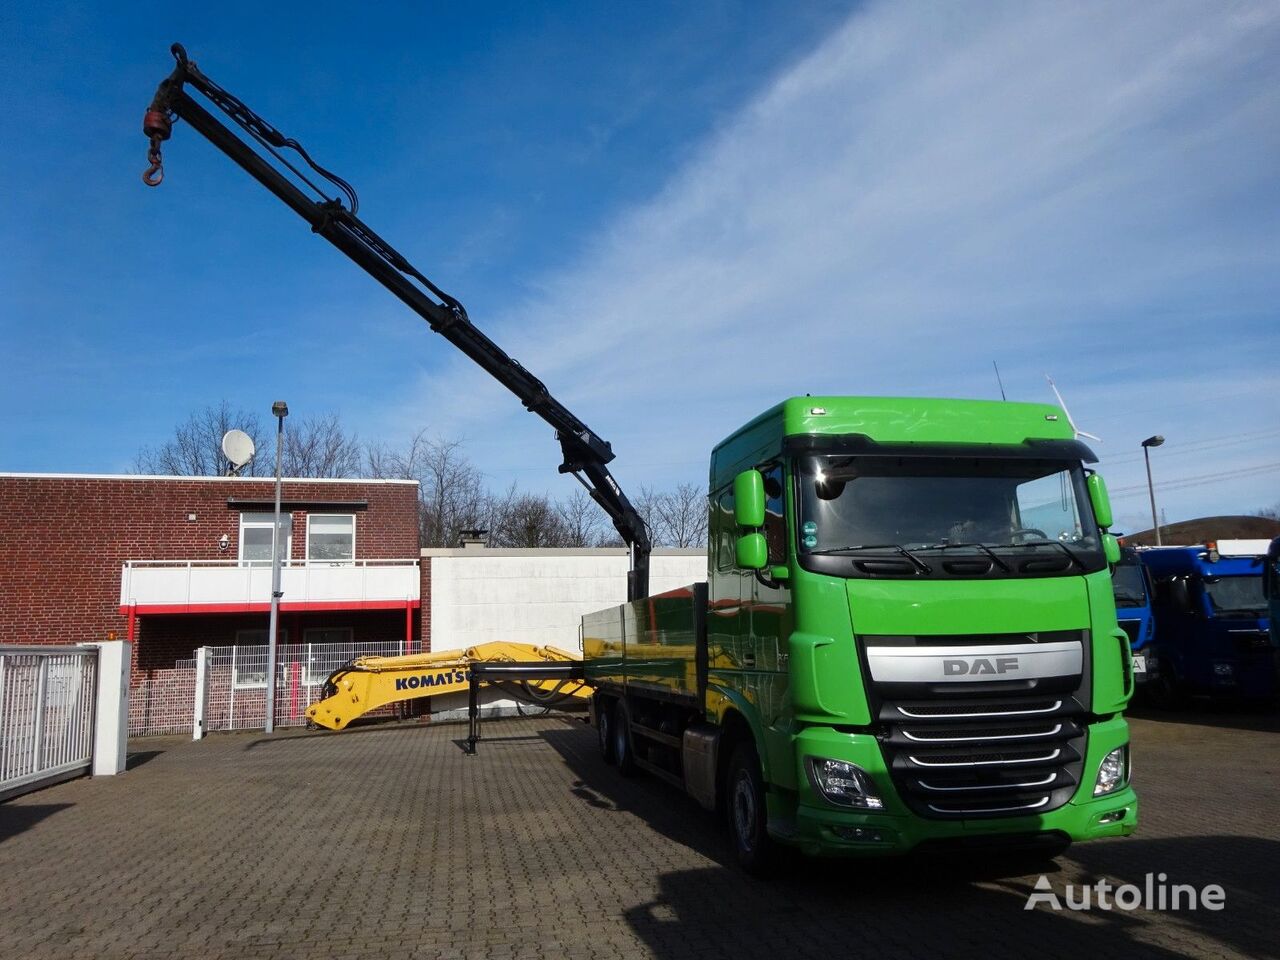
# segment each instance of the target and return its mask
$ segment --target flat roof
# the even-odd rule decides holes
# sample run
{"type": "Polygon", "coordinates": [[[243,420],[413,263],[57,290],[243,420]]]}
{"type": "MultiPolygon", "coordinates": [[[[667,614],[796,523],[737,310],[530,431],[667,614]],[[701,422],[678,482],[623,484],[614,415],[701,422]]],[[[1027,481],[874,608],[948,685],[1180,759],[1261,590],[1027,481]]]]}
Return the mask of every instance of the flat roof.
{"type": "MultiPolygon", "coordinates": [[[[274,475],[250,477],[236,476],[174,475],[106,474],[78,473],[13,472],[0,471],[0,478],[33,479],[127,480],[132,481],[203,481],[226,482],[274,482],[274,475]]],[[[367,478],[329,478],[283,477],[281,482],[324,484],[397,484],[418,485],[419,481],[411,479],[367,478]]]]}
{"type": "MultiPolygon", "coordinates": [[[[466,556],[470,557],[529,556],[593,556],[598,557],[615,556],[626,557],[630,555],[629,549],[624,547],[590,548],[520,548],[486,547],[478,546],[443,548],[421,548],[420,555],[426,557],[451,557],[466,556]]],[[[651,556],[687,557],[707,557],[707,548],[656,548],[651,551],[651,556]]]]}

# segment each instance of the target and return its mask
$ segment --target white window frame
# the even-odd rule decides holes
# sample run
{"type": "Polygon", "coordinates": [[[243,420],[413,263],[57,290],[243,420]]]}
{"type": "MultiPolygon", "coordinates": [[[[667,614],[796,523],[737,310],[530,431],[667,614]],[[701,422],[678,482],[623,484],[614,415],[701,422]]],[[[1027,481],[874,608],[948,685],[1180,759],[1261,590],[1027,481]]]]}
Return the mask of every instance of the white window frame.
{"type": "MultiPolygon", "coordinates": [[[[242,566],[270,566],[271,560],[249,560],[244,557],[246,520],[247,516],[274,518],[274,512],[254,511],[241,511],[238,544],[238,563],[242,566]]],[[[287,529],[284,548],[281,559],[282,565],[289,565],[292,552],[292,534],[293,520],[291,511],[281,510],[281,526],[287,529]]],[[[252,528],[265,528],[269,530],[273,527],[272,519],[263,520],[255,519],[246,524],[252,528]]]]}
{"type": "MultiPolygon", "coordinates": [[[[235,636],[235,647],[254,646],[267,646],[266,642],[268,630],[263,628],[247,628],[237,630],[235,636]],[[246,643],[243,638],[249,634],[260,635],[264,638],[262,643],[246,643]]],[[[232,685],[234,689],[240,690],[247,689],[266,689],[266,680],[265,676],[260,680],[240,680],[239,670],[243,664],[236,661],[233,665],[232,685]]],[[[288,633],[287,628],[279,627],[277,647],[287,643],[288,633]]],[[[281,670],[283,665],[278,659],[277,664],[277,670],[281,670]]]]}
{"type": "Polygon", "coordinates": [[[303,685],[312,686],[321,684],[328,678],[329,672],[321,674],[312,674],[312,667],[311,646],[316,643],[331,643],[336,641],[315,641],[309,638],[316,634],[340,631],[344,632],[346,636],[345,640],[335,642],[354,645],[354,634],[353,627],[311,627],[303,629],[303,643],[306,647],[303,651],[303,685]]]}
{"type": "Polygon", "coordinates": [[[356,556],[356,517],[354,513],[307,513],[305,560],[309,564],[321,564],[335,566],[354,565],[356,556]],[[314,517],[328,518],[333,517],[349,517],[351,521],[351,558],[347,560],[331,560],[313,559],[310,554],[311,530],[311,522],[314,517]]]}

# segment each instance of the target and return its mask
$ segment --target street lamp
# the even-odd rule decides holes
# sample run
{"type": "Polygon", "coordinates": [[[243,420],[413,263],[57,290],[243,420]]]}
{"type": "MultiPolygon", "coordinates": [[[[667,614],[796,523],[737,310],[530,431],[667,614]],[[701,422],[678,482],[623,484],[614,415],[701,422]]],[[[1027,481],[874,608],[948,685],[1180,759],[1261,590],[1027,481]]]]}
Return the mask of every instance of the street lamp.
{"type": "Polygon", "coordinates": [[[279,602],[282,595],[281,586],[280,530],[281,522],[281,472],[283,441],[283,422],[288,413],[287,404],[283,401],[275,401],[272,406],[272,413],[278,420],[275,473],[275,494],[272,545],[272,578],[268,640],[268,657],[267,668],[265,733],[273,733],[274,727],[278,621],[279,617],[279,602]]]}
{"type": "Polygon", "coordinates": [[[1156,508],[1149,455],[1149,449],[1162,445],[1166,439],[1160,435],[1155,435],[1142,441],[1141,445],[1143,449],[1147,475],[1153,526],[1157,546],[1161,547],[1162,543],[1156,508]]]}

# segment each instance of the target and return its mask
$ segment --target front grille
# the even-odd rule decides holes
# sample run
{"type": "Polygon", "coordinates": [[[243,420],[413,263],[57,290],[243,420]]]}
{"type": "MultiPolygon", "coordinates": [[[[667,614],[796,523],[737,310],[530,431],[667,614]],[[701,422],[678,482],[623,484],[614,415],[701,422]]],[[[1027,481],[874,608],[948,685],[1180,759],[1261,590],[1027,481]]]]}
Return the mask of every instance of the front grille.
{"type": "Polygon", "coordinates": [[[1128,620],[1122,619],[1118,621],[1120,627],[1128,636],[1131,643],[1135,645],[1141,640],[1140,631],[1143,623],[1139,620],[1128,620]]]}
{"type": "Polygon", "coordinates": [[[881,744],[894,782],[905,803],[919,815],[935,819],[966,819],[1017,816],[1049,811],[1064,805],[1079,785],[1085,742],[1083,710],[1075,696],[1025,693],[986,696],[958,693],[922,701],[882,701],[879,712],[882,727],[881,744]]]}

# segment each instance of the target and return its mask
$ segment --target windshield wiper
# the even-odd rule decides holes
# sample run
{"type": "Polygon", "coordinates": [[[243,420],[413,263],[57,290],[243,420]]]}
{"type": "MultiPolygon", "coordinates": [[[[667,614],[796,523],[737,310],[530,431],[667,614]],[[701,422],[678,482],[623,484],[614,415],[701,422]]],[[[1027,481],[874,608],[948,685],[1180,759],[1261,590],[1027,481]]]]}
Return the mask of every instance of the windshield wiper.
{"type": "Polygon", "coordinates": [[[989,558],[993,563],[1006,572],[1012,573],[1011,567],[1002,560],[985,544],[974,542],[972,543],[944,543],[931,545],[916,549],[941,550],[963,548],[971,548],[979,550],[989,558]]]}
{"type": "Polygon", "coordinates": [[[808,551],[808,555],[834,555],[846,553],[873,550],[893,550],[908,560],[920,573],[932,574],[932,567],[900,544],[877,544],[875,545],[860,545],[808,551]]]}

